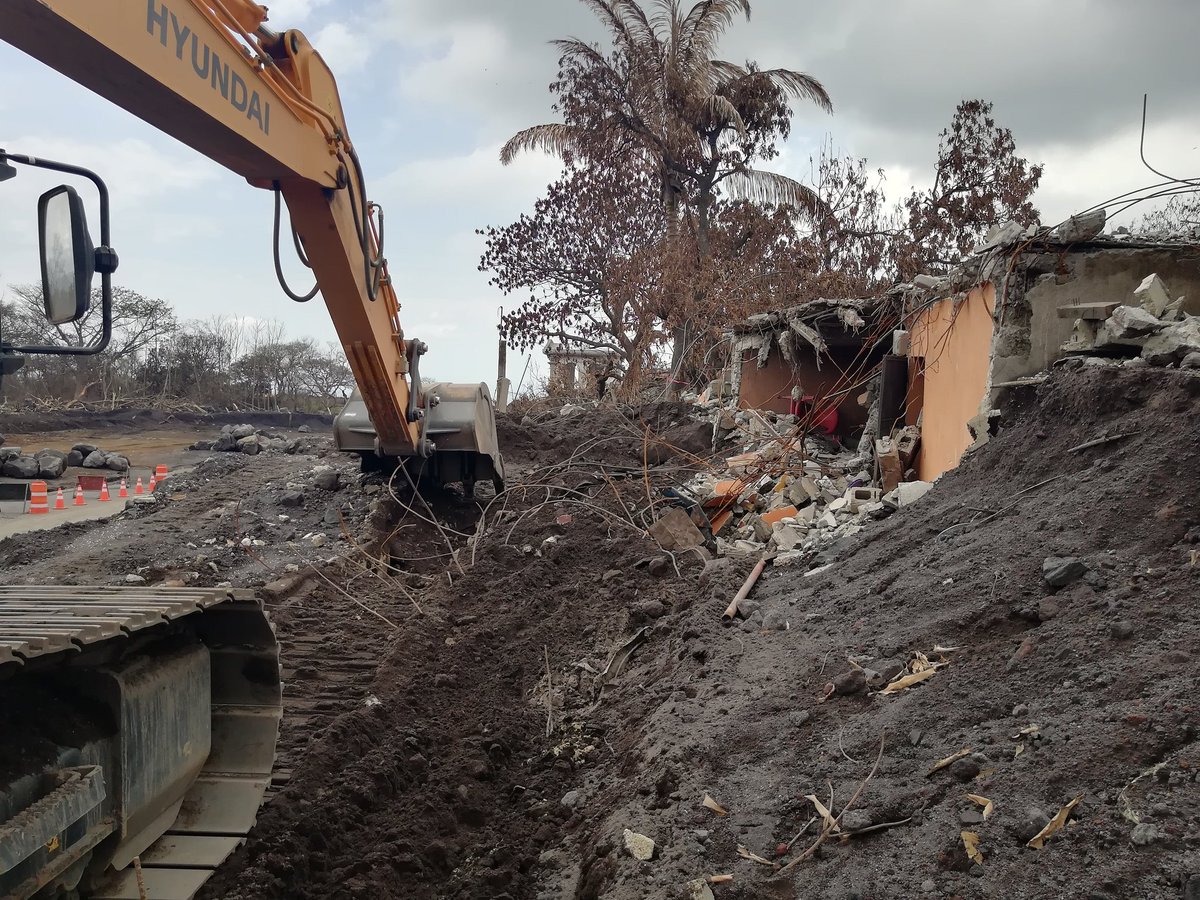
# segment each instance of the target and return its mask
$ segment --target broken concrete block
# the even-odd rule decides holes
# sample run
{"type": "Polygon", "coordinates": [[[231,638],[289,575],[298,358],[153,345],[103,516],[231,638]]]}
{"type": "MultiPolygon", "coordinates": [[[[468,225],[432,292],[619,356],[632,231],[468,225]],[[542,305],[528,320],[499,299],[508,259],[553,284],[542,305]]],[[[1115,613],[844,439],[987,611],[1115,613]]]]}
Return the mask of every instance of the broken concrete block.
{"type": "Polygon", "coordinates": [[[1074,243],[1090,240],[1100,234],[1103,230],[1107,220],[1105,209],[1100,209],[1093,212],[1072,216],[1052,231],[1051,238],[1062,243],[1074,243]]]}
{"type": "Polygon", "coordinates": [[[925,496],[933,487],[932,482],[918,481],[903,482],[898,485],[896,491],[896,505],[902,507],[913,504],[925,496]]]}
{"type": "Polygon", "coordinates": [[[631,856],[641,861],[649,861],[653,857],[655,850],[655,844],[652,839],[626,828],[623,832],[624,845],[631,856]]]}
{"type": "Polygon", "coordinates": [[[827,507],[829,511],[835,513],[835,514],[849,509],[850,505],[850,500],[843,496],[832,501],[827,507]]]}
{"type": "Polygon", "coordinates": [[[1159,331],[1166,327],[1164,323],[1142,308],[1130,306],[1119,306],[1105,323],[1104,330],[1116,340],[1130,340],[1143,337],[1159,331]]]}
{"type": "Polygon", "coordinates": [[[920,429],[914,426],[905,426],[895,437],[895,444],[903,467],[907,469],[913,462],[920,440],[920,429]]]}
{"type": "Polygon", "coordinates": [[[821,493],[814,480],[806,475],[799,478],[792,479],[788,486],[787,495],[792,504],[798,507],[810,503],[820,497],[821,493]]]}
{"type": "Polygon", "coordinates": [[[771,540],[779,550],[787,552],[793,550],[807,539],[807,529],[797,525],[789,525],[781,524],[775,528],[771,540]]]}
{"type": "Polygon", "coordinates": [[[883,491],[877,488],[859,486],[848,489],[844,497],[847,502],[850,512],[857,514],[865,505],[878,502],[882,496],[883,491]]]}
{"type": "Polygon", "coordinates": [[[900,482],[903,475],[903,467],[896,444],[889,438],[881,438],[875,442],[875,453],[881,469],[883,489],[889,491],[895,488],[900,482]]]}
{"type": "Polygon", "coordinates": [[[765,543],[770,540],[772,533],[772,525],[766,522],[763,517],[756,515],[751,515],[747,517],[746,522],[752,530],[753,535],[755,540],[765,543]]]}
{"type": "Polygon", "coordinates": [[[662,549],[669,551],[690,549],[704,544],[704,538],[686,511],[678,507],[672,507],[651,526],[649,530],[662,549]]]}
{"type": "Polygon", "coordinates": [[[1141,355],[1152,365],[1164,366],[1180,361],[1192,352],[1200,352],[1200,317],[1188,316],[1181,322],[1170,324],[1156,334],[1146,339],[1141,355]]]}
{"type": "Polygon", "coordinates": [[[1184,357],[1180,364],[1180,369],[1200,369],[1200,352],[1191,352],[1184,357]]]}
{"type": "Polygon", "coordinates": [[[1074,323],[1071,337],[1060,346],[1060,350],[1065,353],[1071,353],[1084,351],[1092,349],[1095,345],[1102,322],[1099,322],[1081,318],[1077,318],[1074,323]]]}
{"type": "Polygon", "coordinates": [[[1171,304],[1173,299],[1170,295],[1164,282],[1157,274],[1151,274],[1145,278],[1133,294],[1133,303],[1157,318],[1162,316],[1171,304]]]}
{"type": "Polygon", "coordinates": [[[999,410],[992,410],[980,414],[968,420],[967,427],[973,439],[973,443],[967,448],[967,453],[976,450],[989,442],[991,437],[996,433],[1001,414],[999,410]]]}
{"type": "Polygon", "coordinates": [[[817,525],[822,528],[831,529],[838,527],[838,522],[834,513],[827,510],[817,521],[817,525]]]}

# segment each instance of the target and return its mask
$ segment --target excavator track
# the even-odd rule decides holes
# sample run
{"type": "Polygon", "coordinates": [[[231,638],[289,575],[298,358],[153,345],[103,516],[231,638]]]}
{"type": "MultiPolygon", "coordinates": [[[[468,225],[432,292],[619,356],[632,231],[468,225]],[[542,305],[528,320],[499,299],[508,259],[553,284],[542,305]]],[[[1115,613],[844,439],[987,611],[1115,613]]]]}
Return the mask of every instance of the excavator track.
{"type": "Polygon", "coordinates": [[[88,900],[189,900],[248,833],[270,784],[281,711],[278,644],[261,603],[249,591],[131,587],[0,586],[0,897],[21,900],[71,893],[88,900]]]}

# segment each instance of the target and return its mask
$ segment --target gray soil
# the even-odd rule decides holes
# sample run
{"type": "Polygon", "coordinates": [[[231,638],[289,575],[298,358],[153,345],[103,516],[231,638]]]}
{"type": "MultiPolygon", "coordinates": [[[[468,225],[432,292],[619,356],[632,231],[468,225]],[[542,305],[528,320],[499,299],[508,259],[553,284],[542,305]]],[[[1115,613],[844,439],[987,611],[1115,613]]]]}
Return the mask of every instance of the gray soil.
{"type": "MultiPolygon", "coordinates": [[[[767,569],[740,624],[722,626],[720,614],[750,567],[742,561],[705,568],[695,555],[668,560],[623,516],[647,503],[641,461],[650,455],[634,413],[501,426],[502,439],[519,473],[496,504],[442,492],[429,501],[445,535],[409,495],[360,480],[349,463],[316,446],[306,455],[220,458],[170,486],[177,498],[98,526],[77,526],[0,542],[0,579],[115,583],[140,570],[151,582],[263,584],[285,651],[285,713],[277,789],[246,846],[208,883],[205,898],[503,898],[639,900],[689,897],[690,880],[732,873],[712,890],[717,898],[1180,898],[1200,874],[1200,803],[1195,611],[1200,543],[1199,380],[1174,372],[1108,369],[1065,373],[1013,397],[1000,433],[923,498],[835,549],[821,573],[767,569]],[[910,661],[917,651],[946,664],[926,681],[892,696],[868,693],[861,682],[910,661]],[[1046,557],[1077,557],[1087,569],[1073,583],[1052,589],[1042,575],[1046,557]],[[831,808],[849,836],[821,839],[810,794],[831,808]],[[630,637],[641,636],[622,672],[606,681],[595,674],[630,637]],[[1026,842],[1075,797],[1068,823],[1036,850],[1026,842]],[[624,849],[625,828],[654,839],[655,857],[641,863],[624,849]],[[317,464],[337,467],[347,486],[315,488],[317,464]],[[961,832],[978,834],[982,864],[967,859],[961,832]],[[1098,436],[1134,435],[1074,454],[1068,449],[1098,436]],[[300,506],[282,506],[289,485],[303,485],[300,506]],[[993,801],[986,821],[968,793],[993,801]],[[702,805],[707,793],[728,811],[723,817],[702,805]],[[963,750],[963,759],[934,772],[937,762],[963,750]]],[[[645,417],[657,432],[702,434],[683,409],[656,409],[645,417]]],[[[680,459],[661,452],[655,487],[682,480],[680,459]]]]}

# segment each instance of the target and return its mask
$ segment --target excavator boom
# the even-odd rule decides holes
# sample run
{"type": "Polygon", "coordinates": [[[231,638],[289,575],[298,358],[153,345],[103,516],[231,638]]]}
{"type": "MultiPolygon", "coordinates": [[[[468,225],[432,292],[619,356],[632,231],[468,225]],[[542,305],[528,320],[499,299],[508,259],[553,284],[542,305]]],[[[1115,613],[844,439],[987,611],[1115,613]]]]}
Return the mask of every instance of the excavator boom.
{"type": "MultiPolygon", "coordinates": [[[[349,134],[333,73],[300,31],[273,32],[266,25],[266,9],[250,0],[7,0],[0,24],[1,38],[249,180],[252,185],[278,191],[286,202],[302,257],[310,266],[352,370],[373,431],[370,449],[354,446],[345,448],[385,459],[434,457],[439,445],[429,434],[447,431],[436,422],[440,397],[422,391],[418,363],[427,346],[406,336],[400,321],[400,307],[381,247],[381,215],[367,197],[364,173],[349,134]]],[[[503,477],[503,462],[495,446],[494,409],[486,387],[481,385],[479,413],[469,420],[487,433],[464,433],[458,423],[452,453],[464,458],[446,469],[499,480],[503,477]]]]}
{"type": "MultiPolygon", "coordinates": [[[[72,898],[95,900],[188,900],[249,831],[270,780],[281,709],[278,646],[262,605],[245,593],[206,589],[0,586],[0,852],[0,898],[72,898]]],[[[285,293],[298,302],[322,295],[358,385],[335,430],[335,442],[374,468],[418,460],[418,473],[471,488],[478,479],[503,479],[492,400],[485,385],[421,384],[418,363],[427,346],[405,335],[383,248],[382,212],[368,200],[363,170],[351,140],[332,72],[299,31],[271,31],[264,7],[247,0],[3,0],[0,37],[275,195],[275,267],[285,293]],[[315,276],[314,290],[300,295],[284,284],[279,253],[283,201],[288,208],[296,251],[315,276]]],[[[90,178],[101,194],[102,246],[93,248],[77,193],[64,184],[39,200],[44,290],[48,320],[75,321],[87,313],[93,273],[103,275],[104,334],[97,344],[73,348],[0,346],[0,375],[17,370],[25,353],[101,353],[111,328],[111,277],[118,260],[109,240],[107,193],[99,177],[83,168],[0,151],[0,182],[15,174],[10,162],[90,178]]]]}

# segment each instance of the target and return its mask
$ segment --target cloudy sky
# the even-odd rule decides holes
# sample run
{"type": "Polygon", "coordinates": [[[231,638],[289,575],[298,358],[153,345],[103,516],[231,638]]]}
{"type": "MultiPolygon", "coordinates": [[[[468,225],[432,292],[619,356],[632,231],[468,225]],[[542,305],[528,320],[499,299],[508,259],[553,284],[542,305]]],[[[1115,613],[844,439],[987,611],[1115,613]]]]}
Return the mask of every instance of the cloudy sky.
{"type": "MultiPolygon", "coordinates": [[[[1047,166],[1038,203],[1048,223],[1118,193],[1159,180],[1141,167],[1138,150],[1142,94],[1150,93],[1148,152],[1155,166],[1188,178],[1200,174],[1199,83],[1192,44],[1200,28],[1200,4],[1192,0],[874,0],[753,0],[754,16],[726,35],[722,56],[808,71],[823,80],[836,105],[833,117],[800,107],[792,138],[774,168],[803,179],[811,152],[825,139],[885,170],[892,197],[929,181],[939,133],[962,98],[990,98],[1001,123],[1013,128],[1020,153],[1047,166]]],[[[402,301],[406,331],[432,345],[425,372],[443,380],[494,380],[497,308],[508,303],[476,269],[482,244],[474,229],[509,222],[528,207],[558,169],[553,159],[528,157],[505,169],[497,160],[499,146],[518,129],[551,118],[548,84],[557,69],[553,37],[603,38],[595,20],[578,0],[277,0],[269,6],[272,27],[303,29],[337,74],[353,138],[367,171],[369,191],[388,213],[387,253],[402,301]]],[[[184,318],[226,315],[282,319],[291,333],[330,341],[335,335],[319,302],[300,307],[279,294],[270,258],[271,197],[7,45],[0,44],[0,148],[88,165],[107,178],[113,196],[114,242],[121,256],[119,282],[144,293],[169,299],[184,318]]],[[[0,288],[36,278],[35,196],[51,184],[25,174],[3,185],[5,214],[0,221],[0,288]]]]}

